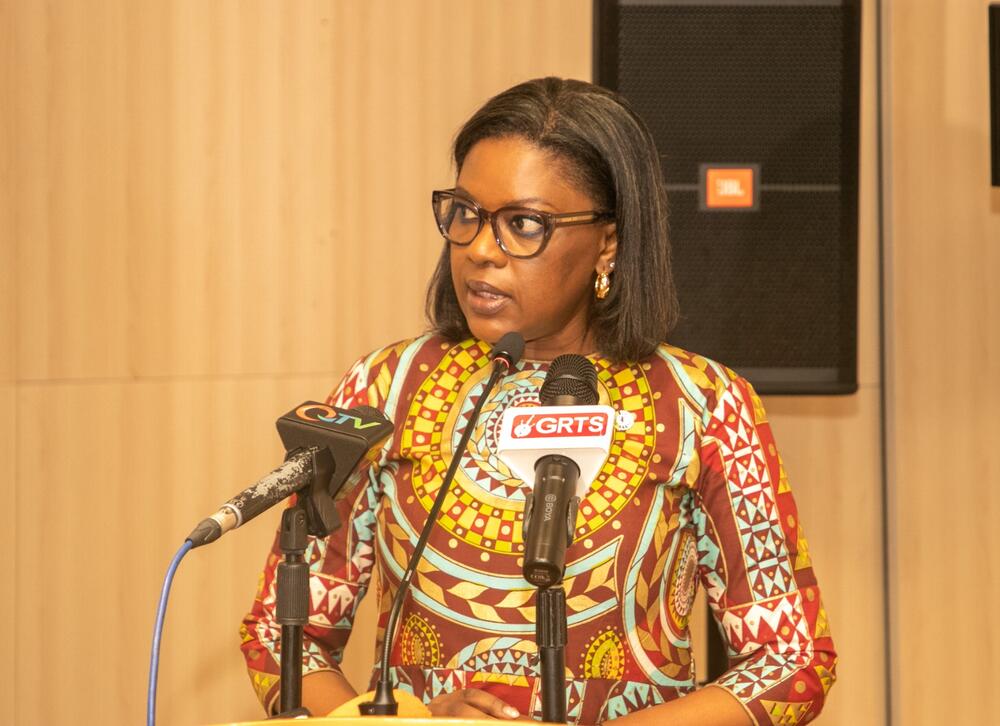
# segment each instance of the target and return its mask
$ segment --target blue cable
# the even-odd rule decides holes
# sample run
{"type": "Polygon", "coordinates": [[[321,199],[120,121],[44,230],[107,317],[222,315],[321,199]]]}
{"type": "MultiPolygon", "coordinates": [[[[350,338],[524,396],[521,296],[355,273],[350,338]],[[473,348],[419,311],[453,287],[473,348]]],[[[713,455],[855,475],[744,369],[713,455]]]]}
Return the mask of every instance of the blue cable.
{"type": "Polygon", "coordinates": [[[160,645],[169,592],[175,572],[181,560],[194,546],[191,540],[186,540],[175,555],[167,571],[161,592],[153,635],[147,698],[147,726],[155,726],[155,714],[157,679],[160,645]]]}

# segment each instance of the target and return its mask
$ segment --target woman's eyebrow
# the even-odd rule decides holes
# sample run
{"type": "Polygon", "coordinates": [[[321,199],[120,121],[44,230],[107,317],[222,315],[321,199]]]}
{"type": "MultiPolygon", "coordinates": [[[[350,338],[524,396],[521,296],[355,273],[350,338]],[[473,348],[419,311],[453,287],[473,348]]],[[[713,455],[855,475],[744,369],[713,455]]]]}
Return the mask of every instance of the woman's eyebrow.
{"type": "MultiPolygon", "coordinates": [[[[529,197],[510,200],[506,201],[502,206],[519,206],[533,204],[540,204],[549,207],[554,207],[550,203],[543,199],[538,197],[529,197]]],[[[472,200],[478,203],[478,199],[467,190],[458,184],[454,190],[460,193],[472,200]]]]}

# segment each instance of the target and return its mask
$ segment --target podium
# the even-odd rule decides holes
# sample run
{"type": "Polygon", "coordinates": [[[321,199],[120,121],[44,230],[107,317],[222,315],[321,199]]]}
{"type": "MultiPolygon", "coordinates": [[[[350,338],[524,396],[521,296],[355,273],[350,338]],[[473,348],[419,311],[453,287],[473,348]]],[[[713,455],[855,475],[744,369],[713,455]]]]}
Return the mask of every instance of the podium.
{"type": "Polygon", "coordinates": [[[329,716],[304,719],[275,719],[255,721],[245,721],[213,725],[218,726],[328,726],[497,726],[502,720],[484,718],[480,719],[446,718],[434,717],[420,699],[405,691],[393,690],[399,708],[397,716],[361,716],[359,710],[359,704],[373,700],[374,692],[370,692],[360,695],[338,707],[329,716]]]}
{"type": "Polygon", "coordinates": [[[471,719],[424,717],[416,718],[401,716],[362,716],[334,716],[304,719],[277,719],[256,721],[234,722],[227,724],[219,724],[215,726],[304,726],[464,726],[497,726],[498,719],[471,719]]]}

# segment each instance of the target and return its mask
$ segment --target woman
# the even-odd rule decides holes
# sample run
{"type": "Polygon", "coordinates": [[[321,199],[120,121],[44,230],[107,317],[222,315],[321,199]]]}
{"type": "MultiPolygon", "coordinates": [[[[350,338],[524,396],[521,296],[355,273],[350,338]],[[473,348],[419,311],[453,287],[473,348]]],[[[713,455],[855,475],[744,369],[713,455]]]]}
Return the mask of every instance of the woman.
{"type": "MultiPolygon", "coordinates": [[[[397,584],[475,399],[487,378],[489,345],[511,330],[526,338],[525,358],[490,395],[462,463],[401,619],[391,663],[398,687],[419,695],[436,715],[507,718],[540,717],[534,636],[534,590],[521,577],[523,485],[494,455],[494,435],[503,409],[535,403],[549,361],[564,352],[587,355],[598,370],[601,400],[621,412],[611,454],[581,505],[566,570],[569,638],[566,656],[569,721],[583,723],[739,725],[806,722],[818,714],[835,676],[835,654],[795,508],[760,401],[747,382],[715,362],[663,343],[676,315],[667,237],[666,201],[657,152],[649,131],[619,96],[588,83],[547,78],[523,83],[489,100],[462,128],[455,142],[456,186],[433,194],[434,213],[446,242],[428,293],[428,314],[435,332],[376,351],[358,362],[329,399],[334,406],[372,405],[384,410],[396,427],[379,460],[358,474],[340,505],[344,528],[310,547],[313,612],[307,634],[302,703],[319,715],[355,695],[337,667],[357,605],[377,564],[382,628],[397,584]],[[697,689],[687,621],[700,582],[728,644],[732,667],[710,687],[697,689]]],[[[277,693],[273,552],[242,638],[250,673],[265,707],[273,708],[277,693]]]]}

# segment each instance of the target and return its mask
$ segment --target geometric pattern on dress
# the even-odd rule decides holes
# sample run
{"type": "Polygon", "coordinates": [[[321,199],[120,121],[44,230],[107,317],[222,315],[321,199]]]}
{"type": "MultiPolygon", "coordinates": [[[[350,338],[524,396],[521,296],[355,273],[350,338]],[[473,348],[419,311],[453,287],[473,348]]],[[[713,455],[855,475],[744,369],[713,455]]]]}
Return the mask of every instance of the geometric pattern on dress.
{"type": "Polygon", "coordinates": [[[760,703],[770,720],[771,726],[791,726],[802,723],[812,706],[812,702],[786,702],[761,699],[760,703]]]}
{"type": "MultiPolygon", "coordinates": [[[[536,370],[516,371],[502,381],[497,392],[488,399],[456,473],[452,490],[437,523],[460,540],[489,552],[517,555],[524,550],[521,524],[524,502],[523,484],[495,454],[495,438],[501,415],[506,406],[537,403],[537,393],[542,380],[536,370]],[[494,441],[493,445],[483,445],[483,440],[494,441]]],[[[466,340],[447,351],[439,364],[418,387],[405,418],[400,435],[400,456],[414,463],[410,478],[414,495],[425,511],[429,511],[441,485],[459,439],[467,428],[474,403],[481,393],[490,372],[488,345],[466,340]]]]}
{"type": "Polygon", "coordinates": [[[725,562],[721,550],[716,541],[716,534],[704,509],[693,505],[693,494],[682,502],[682,511],[691,509],[691,520],[698,534],[697,547],[699,554],[698,564],[709,605],[716,609],[721,608],[726,595],[726,583],[725,562]]]}
{"type": "MultiPolygon", "coordinates": [[[[412,595],[418,604],[444,619],[489,632],[502,625],[509,631],[524,633],[534,632],[536,591],[519,574],[499,581],[495,574],[435,556],[421,562],[412,584],[412,595]],[[493,580],[488,584],[479,584],[485,579],[493,580]]],[[[612,541],[569,564],[562,585],[566,595],[566,608],[569,626],[576,626],[616,608],[619,602],[616,556],[618,540],[612,541]]],[[[400,579],[405,562],[407,535],[399,525],[389,523],[383,527],[383,536],[379,541],[384,565],[392,576],[400,579]]]]}
{"type": "Polygon", "coordinates": [[[430,667],[441,667],[442,654],[441,639],[434,625],[415,613],[410,613],[406,619],[397,637],[400,659],[403,665],[418,665],[430,667]]]}
{"type": "MultiPolygon", "coordinates": [[[[390,680],[394,688],[406,691],[411,694],[420,696],[425,704],[439,695],[456,691],[467,687],[469,673],[462,671],[455,671],[444,668],[426,668],[390,666],[390,680]]],[[[379,674],[374,666],[369,688],[374,686],[379,674]]]]}
{"type": "Polygon", "coordinates": [[[617,685],[613,694],[609,696],[603,708],[598,722],[618,718],[641,709],[647,708],[662,703],[664,699],[658,688],[647,683],[628,681],[617,685]]]}
{"type": "Polygon", "coordinates": [[[342,408],[348,407],[355,402],[355,396],[368,386],[366,382],[368,371],[365,359],[360,359],[350,369],[336,389],[327,399],[327,403],[335,407],[342,408]]]}
{"type": "Polygon", "coordinates": [[[833,672],[822,665],[818,665],[813,668],[819,679],[825,695],[832,686],[836,678],[833,672]]]}
{"type": "Polygon", "coordinates": [[[698,552],[694,533],[689,527],[681,531],[671,563],[664,572],[664,576],[669,578],[668,595],[665,602],[666,618],[672,632],[678,639],[682,638],[686,640],[688,635],[688,622],[697,592],[698,576],[698,552]]]}
{"type": "MultiPolygon", "coordinates": [[[[524,551],[522,526],[525,486],[495,453],[503,414],[508,408],[538,405],[538,393],[546,375],[539,364],[529,364],[505,377],[484,405],[455,477],[454,485],[438,520],[441,526],[460,540],[484,551],[516,556],[524,551]]],[[[413,463],[410,479],[415,497],[428,512],[462,434],[470,425],[470,415],[488,377],[490,366],[487,346],[472,340],[452,346],[415,392],[400,433],[400,455],[413,463]]],[[[595,360],[601,401],[631,415],[632,425],[627,431],[614,431],[607,459],[589,491],[584,495],[578,510],[575,536],[585,538],[613,520],[631,500],[647,475],[656,440],[655,408],[648,380],[640,367],[616,366],[606,359],[595,360]]]]}
{"type": "Polygon", "coordinates": [[[625,661],[626,655],[621,636],[614,627],[609,628],[592,637],[588,642],[586,651],[581,659],[582,663],[582,671],[579,677],[585,680],[594,678],[616,680],[621,680],[625,674],[625,661]]]}
{"type": "Polygon", "coordinates": [[[687,632],[675,637],[668,623],[669,617],[662,611],[668,597],[669,575],[667,565],[687,531],[686,522],[675,516],[668,520],[664,515],[664,501],[676,497],[674,490],[662,485],[653,487],[653,499],[638,537],[638,544],[626,575],[622,604],[624,630],[631,659],[646,678],[656,685],[677,688],[694,687],[694,676],[687,632]]]}
{"type": "MultiPolygon", "coordinates": [[[[357,502],[350,521],[353,537],[353,546],[348,554],[351,572],[357,574],[357,583],[367,589],[373,569],[374,557],[376,512],[378,507],[378,501],[382,493],[382,487],[373,485],[365,488],[363,499],[357,502]]],[[[311,563],[315,562],[311,559],[307,559],[311,563]]]]}
{"type": "Polygon", "coordinates": [[[516,686],[528,687],[532,678],[536,675],[537,659],[537,646],[533,641],[516,637],[501,636],[484,639],[465,647],[449,660],[447,668],[473,673],[469,682],[484,683],[500,683],[516,686]]]}
{"type": "Polygon", "coordinates": [[[813,657],[814,644],[809,629],[810,625],[804,611],[800,592],[795,592],[762,602],[755,602],[725,610],[721,616],[721,623],[725,633],[731,656],[738,657],[755,652],[766,644],[772,652],[781,655],[792,653],[813,657]]]}
{"type": "Polygon", "coordinates": [[[755,599],[763,600],[793,589],[794,578],[763,448],[753,420],[751,407],[733,393],[739,388],[734,385],[726,390],[712,414],[706,433],[717,441],[725,472],[735,520],[743,548],[745,565],[750,588],[755,599]]]}
{"type": "Polygon", "coordinates": [[[741,701],[750,700],[796,674],[802,665],[792,659],[765,651],[755,658],[745,661],[726,673],[716,683],[729,690],[741,701]]]}
{"type": "Polygon", "coordinates": [[[357,587],[315,573],[309,580],[310,592],[310,623],[322,627],[344,627],[350,629],[356,605],[359,599],[357,587]]]}
{"type": "MultiPolygon", "coordinates": [[[[567,701],[566,718],[566,724],[577,724],[582,716],[583,701],[587,683],[568,679],[566,683],[566,697],[567,701]]],[[[541,678],[535,680],[530,702],[529,713],[532,718],[539,721],[543,720],[543,709],[540,692],[541,678]]]]}
{"type": "Polygon", "coordinates": [[[795,544],[796,552],[794,568],[796,571],[811,568],[812,566],[808,543],[802,531],[801,523],[798,523],[796,540],[795,544]]]}
{"type": "MultiPolygon", "coordinates": [[[[592,540],[577,536],[568,559],[565,583],[572,649],[567,653],[569,720],[593,723],[679,697],[695,689],[689,642],[681,636],[691,590],[692,539],[696,545],[697,569],[727,639],[740,632],[744,640],[733,643],[745,656],[719,683],[740,698],[758,725],[814,719],[834,678],[835,656],[827,638],[810,643],[828,631],[785,473],[765,426],[764,409],[748,384],[711,361],[663,346],[657,355],[628,367],[597,359],[600,401],[635,415],[633,426],[615,434],[601,482],[588,493],[601,499],[583,503],[577,525],[602,533],[592,540]],[[766,566],[749,578],[744,574],[759,554],[766,566]],[[792,573],[781,567],[782,546],[796,565],[792,573]],[[783,596],[801,589],[804,608],[783,596]]],[[[506,406],[535,404],[546,366],[528,361],[518,365],[489,398],[444,507],[442,527],[435,527],[393,650],[392,674],[399,688],[429,699],[467,686],[484,687],[530,714],[540,709],[533,645],[534,600],[517,562],[523,492],[492,452],[499,417],[506,406]],[[452,656],[492,637],[494,642],[459,665],[452,656]],[[426,666],[442,660],[453,667],[426,666]]],[[[431,501],[489,369],[488,346],[473,340],[455,345],[432,336],[378,350],[353,367],[333,397],[341,408],[366,403],[386,410],[398,423],[377,464],[353,479],[353,500],[337,503],[344,526],[327,541],[317,541],[306,555],[313,571],[312,618],[305,634],[305,670],[336,670],[359,599],[376,567],[381,568],[381,623],[431,501]]],[[[274,618],[274,568],[279,557],[272,552],[244,636],[244,652],[255,689],[269,707],[277,697],[277,628],[274,618]]]]}
{"type": "Polygon", "coordinates": [[[638,489],[646,480],[651,458],[655,452],[657,427],[653,394],[644,371],[640,366],[616,366],[606,359],[600,358],[593,360],[598,375],[599,403],[613,407],[616,411],[628,414],[632,424],[627,431],[615,430],[606,460],[592,486],[581,502],[577,518],[575,535],[578,539],[593,534],[613,520],[633,498],[638,489]]]}

